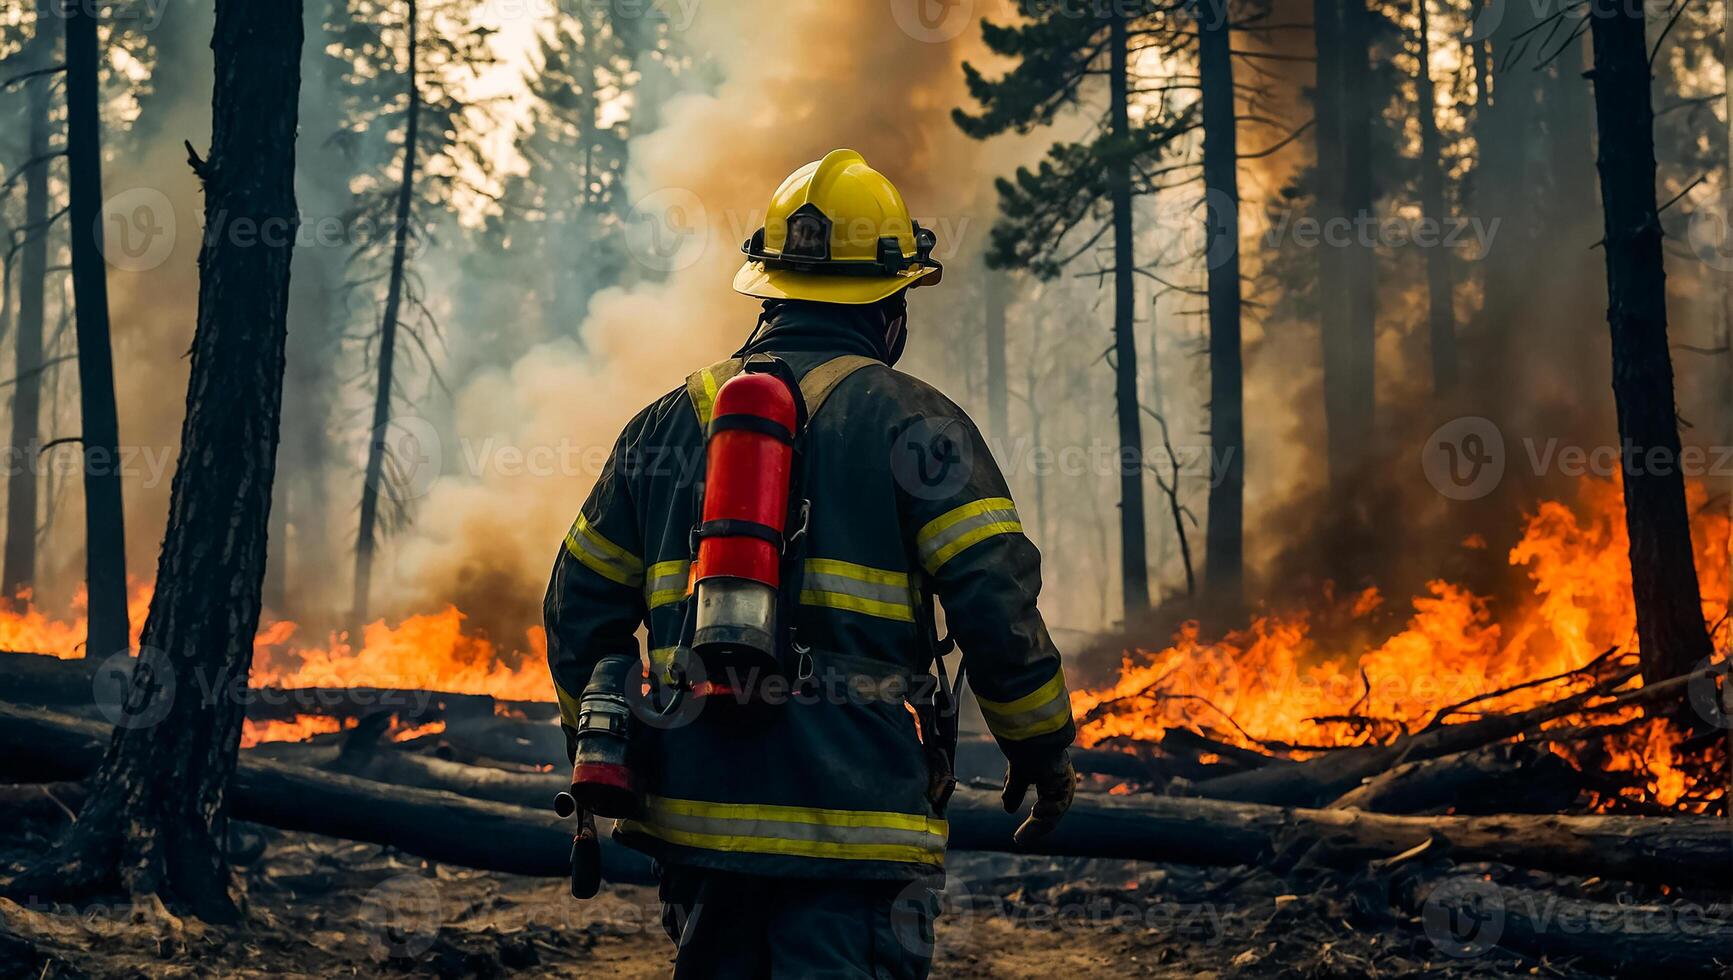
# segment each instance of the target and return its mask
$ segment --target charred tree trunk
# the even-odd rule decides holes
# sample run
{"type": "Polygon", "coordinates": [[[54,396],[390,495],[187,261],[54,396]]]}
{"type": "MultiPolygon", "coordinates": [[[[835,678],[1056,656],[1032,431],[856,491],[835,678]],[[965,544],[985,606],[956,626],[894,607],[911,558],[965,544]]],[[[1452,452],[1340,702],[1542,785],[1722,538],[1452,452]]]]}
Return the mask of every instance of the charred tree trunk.
{"type": "Polygon", "coordinates": [[[1202,90],[1203,159],[1207,212],[1206,251],[1211,392],[1210,421],[1212,458],[1206,534],[1205,581],[1210,598],[1228,608],[1238,607],[1242,581],[1244,470],[1243,412],[1236,107],[1227,0],[1206,0],[1198,5],[1199,61],[1202,90]]]}
{"type": "Polygon", "coordinates": [[[1593,79],[1599,139],[1598,165],[1605,227],[1604,249],[1608,282],[1608,320],[1612,336],[1613,386],[1625,466],[1623,483],[1637,625],[1645,679],[1652,681],[1683,673],[1712,654],[1702,613],[1680,462],[1680,440],[1669,346],[1661,227],[1657,211],[1650,72],[1642,7],[1600,11],[1590,19],[1594,56],[1593,79]]]}
{"type": "MultiPolygon", "coordinates": [[[[1318,271],[1316,292],[1323,366],[1323,391],[1328,467],[1332,486],[1346,487],[1358,449],[1351,388],[1352,366],[1348,358],[1348,315],[1341,302],[1346,286],[1346,257],[1343,249],[1324,241],[1316,248],[1318,271]]],[[[1313,0],[1313,15],[1317,59],[1314,89],[1316,162],[1314,172],[1317,217],[1324,228],[1338,227],[1346,212],[1344,174],[1344,100],[1342,86],[1342,51],[1341,0],[1313,0]]]]}
{"type": "Polygon", "coordinates": [[[228,921],[236,916],[230,869],[218,836],[225,818],[225,792],[235,767],[245,703],[231,692],[244,689],[259,615],[281,398],[290,257],[297,218],[293,184],[301,25],[300,3],[218,0],[213,43],[216,69],[210,158],[193,162],[205,190],[207,227],[243,220],[262,233],[245,247],[221,235],[208,237],[199,255],[200,294],[179,460],[172,487],[169,518],[139,660],[85,809],[70,835],[56,846],[45,864],[6,884],[13,894],[72,893],[120,885],[135,896],[158,896],[209,920],[228,921]]]}
{"type": "Polygon", "coordinates": [[[987,270],[984,279],[985,304],[984,327],[986,350],[986,378],[988,417],[988,433],[994,452],[1002,454],[1008,452],[1008,398],[1006,352],[1006,311],[1011,283],[1009,273],[998,270],[987,270]]]}
{"type": "Polygon", "coordinates": [[[119,441],[101,218],[102,189],[99,74],[101,63],[97,34],[97,13],[89,4],[70,4],[64,13],[67,81],[69,190],[72,275],[76,308],[76,331],[81,401],[88,610],[86,654],[105,658],[130,648],[130,629],[127,599],[124,518],[119,460],[119,441]]]}
{"type": "Polygon", "coordinates": [[[414,188],[420,104],[418,76],[417,0],[408,0],[407,17],[408,56],[407,77],[408,103],[406,115],[401,185],[399,190],[394,226],[394,244],[380,336],[377,382],[368,457],[362,492],[356,559],[352,621],[357,634],[367,619],[372,564],[377,535],[377,515],[387,447],[386,441],[390,415],[396,336],[403,292],[408,237],[414,188]]]}
{"type": "Polygon", "coordinates": [[[1128,624],[1149,610],[1149,599],[1143,485],[1143,456],[1135,336],[1135,271],[1133,214],[1128,147],[1131,140],[1128,101],[1128,34],[1125,14],[1111,14],[1109,84],[1110,94],[1110,126],[1115,146],[1109,162],[1108,181],[1114,225],[1115,260],[1114,277],[1114,342],[1116,382],[1116,409],[1120,447],[1122,587],[1124,616],[1128,624]]]}
{"type": "MultiPolygon", "coordinates": [[[[25,238],[20,271],[12,407],[10,470],[7,489],[7,520],[3,567],[0,571],[0,593],[7,599],[34,585],[36,577],[36,540],[38,511],[41,377],[49,238],[49,138],[52,76],[41,76],[26,82],[29,135],[27,158],[32,162],[25,179],[25,238]]],[[[25,70],[42,70],[53,60],[53,35],[44,29],[47,23],[46,2],[38,5],[38,30],[25,70]]]]}
{"type": "MultiPolygon", "coordinates": [[[[1430,224],[1441,229],[1448,218],[1446,205],[1441,144],[1436,117],[1435,92],[1430,65],[1431,54],[1430,23],[1427,0],[1416,0],[1418,15],[1418,72],[1416,77],[1421,145],[1421,192],[1423,217],[1430,224]]],[[[1428,294],[1428,318],[1434,393],[1443,393],[1454,387],[1458,376],[1458,361],[1450,254],[1439,240],[1426,249],[1426,271],[1428,294]]]]}

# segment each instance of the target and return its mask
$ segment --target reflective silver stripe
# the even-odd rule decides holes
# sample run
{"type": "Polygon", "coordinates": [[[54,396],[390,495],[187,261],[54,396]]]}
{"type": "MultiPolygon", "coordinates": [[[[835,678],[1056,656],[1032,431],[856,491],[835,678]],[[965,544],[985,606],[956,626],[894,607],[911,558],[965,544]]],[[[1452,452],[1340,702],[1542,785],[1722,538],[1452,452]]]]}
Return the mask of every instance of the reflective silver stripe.
{"type": "Polygon", "coordinates": [[[1052,678],[1030,693],[1010,702],[996,702],[977,694],[977,701],[990,730],[999,738],[1012,741],[1032,738],[1063,729],[1071,717],[1069,696],[1065,685],[1062,671],[1056,671],[1052,678]]]}
{"type": "Polygon", "coordinates": [[[922,565],[928,573],[935,573],[954,556],[981,540],[999,534],[1020,533],[1023,529],[1013,502],[1007,497],[977,500],[953,509],[929,522],[917,535],[916,544],[922,565]]]}
{"type": "Polygon", "coordinates": [[[875,568],[835,559],[815,558],[806,561],[800,599],[803,604],[830,607],[905,622],[914,621],[915,600],[907,573],[875,568]]]}
{"type": "Polygon", "coordinates": [[[643,581],[643,565],[641,560],[609,540],[593,527],[586,516],[580,513],[565,538],[565,546],[571,556],[603,577],[620,584],[636,587],[643,581]]]}
{"type": "Polygon", "coordinates": [[[651,610],[677,601],[686,595],[690,564],[688,560],[673,560],[657,563],[648,569],[644,586],[647,605],[651,610]]]}

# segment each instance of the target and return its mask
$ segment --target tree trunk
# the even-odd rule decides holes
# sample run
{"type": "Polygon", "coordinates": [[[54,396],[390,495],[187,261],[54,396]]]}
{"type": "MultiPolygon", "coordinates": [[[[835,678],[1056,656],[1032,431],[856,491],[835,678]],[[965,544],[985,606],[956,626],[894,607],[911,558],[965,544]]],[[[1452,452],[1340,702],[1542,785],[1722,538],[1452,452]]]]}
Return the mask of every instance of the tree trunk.
{"type": "Polygon", "coordinates": [[[105,262],[100,221],[102,196],[99,72],[101,63],[97,34],[97,12],[88,4],[78,3],[65,8],[66,86],[68,114],[69,213],[81,401],[88,611],[86,654],[104,658],[130,648],[122,491],[105,262]]]}
{"type": "Polygon", "coordinates": [[[1211,386],[1210,419],[1212,462],[1206,533],[1205,580],[1210,599],[1229,608],[1237,608],[1241,592],[1243,537],[1244,458],[1239,233],[1236,113],[1230,27],[1226,0],[1212,0],[1199,6],[1199,63],[1202,89],[1203,157],[1207,219],[1206,255],[1211,386]]]}
{"type": "Polygon", "coordinates": [[[988,434],[991,446],[996,453],[1003,454],[1009,452],[1007,371],[1006,360],[1006,313],[1011,285],[1010,273],[999,270],[987,270],[983,283],[985,298],[984,327],[986,351],[986,374],[988,434]]]}
{"type": "Polygon", "coordinates": [[[377,536],[376,524],[390,416],[395,344],[402,296],[415,176],[419,115],[421,103],[418,85],[417,0],[408,0],[406,31],[409,45],[407,75],[408,103],[406,114],[402,172],[394,226],[394,247],[381,329],[376,390],[368,457],[362,494],[356,556],[352,624],[357,636],[367,619],[372,564],[377,536]]]}
{"type": "Polygon", "coordinates": [[[1538,16],[1544,4],[1483,1],[1483,18],[1498,25],[1476,48],[1476,64],[1482,90],[1471,130],[1476,148],[1474,213],[1484,220],[1500,219],[1499,233],[1487,242],[1489,252],[1474,265],[1481,280],[1481,308],[1474,314],[1476,342],[1485,352],[1478,360],[1480,388],[1495,392],[1523,390],[1531,381],[1524,373],[1534,356],[1546,356],[1529,344],[1535,325],[1557,315],[1549,308],[1550,298],[1535,296],[1533,254],[1544,248],[1562,263],[1569,252],[1541,238],[1536,188],[1546,178],[1533,163],[1542,128],[1539,113],[1539,74],[1534,63],[1538,16]]]}
{"type": "Polygon", "coordinates": [[[1343,160],[1342,179],[1344,213],[1353,223],[1349,243],[1343,254],[1346,316],[1342,337],[1343,394],[1347,441],[1340,446],[1346,467],[1358,466],[1374,443],[1376,406],[1375,387],[1375,361],[1377,298],[1377,257],[1373,241],[1365,240],[1361,224],[1375,217],[1371,137],[1377,118],[1370,71],[1371,17],[1366,0],[1342,0],[1339,75],[1341,87],[1343,160]]]}
{"type": "MultiPolygon", "coordinates": [[[[1314,250],[1317,261],[1317,300],[1320,334],[1327,465],[1332,486],[1346,487],[1355,454],[1349,392],[1349,366],[1345,358],[1347,317],[1343,305],[1345,265],[1342,249],[1322,241],[1314,250]]],[[[1344,215],[1342,171],[1344,161],[1341,77],[1340,0],[1313,0],[1316,64],[1313,97],[1316,123],[1314,129],[1316,156],[1314,171],[1317,219],[1328,229],[1344,215]]]]}
{"type": "MultiPolygon", "coordinates": [[[[1416,77],[1421,144],[1421,202],[1424,221],[1442,231],[1447,220],[1441,143],[1436,118],[1435,91],[1431,73],[1430,23],[1427,0],[1416,0],[1418,15],[1418,72],[1416,77]]],[[[1439,239],[1425,250],[1428,297],[1428,319],[1434,394],[1441,394],[1455,387],[1458,375],[1458,360],[1454,316],[1453,283],[1450,252],[1439,239]]]]}
{"type": "Polygon", "coordinates": [[[1136,294],[1132,198],[1127,147],[1131,139],[1128,103],[1128,39],[1125,15],[1111,14],[1109,86],[1110,90],[1110,130],[1115,146],[1109,165],[1108,181],[1113,215],[1115,251],[1114,288],[1114,339],[1118,432],[1120,447],[1122,586],[1124,619],[1130,623],[1149,610],[1149,600],[1143,486],[1143,458],[1134,330],[1136,294]]]}
{"type": "Polygon", "coordinates": [[[1590,20],[1594,54],[1593,80],[1599,139],[1598,165],[1605,227],[1604,249],[1608,282],[1608,320],[1612,336],[1613,388],[1625,465],[1623,484],[1638,635],[1645,679],[1653,681],[1683,673],[1713,654],[1703,619],[1679,457],[1681,448],[1669,347],[1661,227],[1657,212],[1650,72],[1642,7],[1597,12],[1590,20]]]}
{"type": "MultiPolygon", "coordinates": [[[[552,877],[569,875],[572,826],[553,815],[550,794],[536,810],[413,785],[394,785],[271,760],[268,753],[247,750],[235,765],[229,790],[233,817],[279,828],[380,844],[436,862],[508,873],[552,877]]],[[[37,779],[76,779],[91,771],[100,755],[101,727],[59,715],[0,704],[0,744],[29,746],[28,752],[9,752],[0,757],[0,775],[37,779]]],[[[610,881],[645,883],[652,881],[648,858],[603,839],[603,871],[610,881]]],[[[476,788],[476,779],[453,779],[451,766],[404,765],[398,775],[413,773],[418,781],[476,788]]],[[[497,794],[509,780],[487,782],[497,794]]],[[[322,755],[293,748],[290,755],[322,755]]]]}
{"type": "MultiPolygon", "coordinates": [[[[200,289],[186,409],[166,531],[140,654],[86,808],[73,830],[40,866],[7,885],[12,893],[77,892],[120,885],[135,896],[155,895],[215,922],[236,917],[230,870],[220,841],[226,789],[234,769],[246,699],[232,695],[245,687],[259,614],[281,401],[290,256],[298,220],[293,185],[301,26],[300,3],[218,0],[212,46],[216,60],[210,160],[196,166],[205,191],[206,227],[244,222],[259,234],[245,246],[222,234],[207,238],[199,255],[200,289]]],[[[90,226],[75,222],[75,236],[90,226]]]]}
{"type": "MultiPolygon", "coordinates": [[[[0,571],[0,595],[10,599],[36,582],[36,543],[38,512],[41,387],[48,251],[51,229],[49,225],[49,120],[53,75],[34,78],[26,83],[29,136],[27,159],[37,161],[25,176],[25,240],[19,280],[19,312],[16,334],[11,430],[11,468],[7,489],[7,521],[3,567],[0,571]]],[[[38,3],[38,30],[25,70],[46,68],[53,60],[53,35],[44,29],[48,21],[47,2],[38,3]]]]}

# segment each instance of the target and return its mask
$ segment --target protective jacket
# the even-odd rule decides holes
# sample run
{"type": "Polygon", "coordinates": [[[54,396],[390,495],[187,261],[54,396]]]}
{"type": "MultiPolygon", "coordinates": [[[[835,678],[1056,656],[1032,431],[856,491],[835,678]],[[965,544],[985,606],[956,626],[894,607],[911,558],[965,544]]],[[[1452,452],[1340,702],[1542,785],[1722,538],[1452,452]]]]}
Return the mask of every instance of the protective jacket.
{"type": "MultiPolygon", "coordinates": [[[[817,696],[795,697],[751,726],[704,709],[663,725],[639,725],[647,800],[643,818],[618,823],[615,838],[666,863],[781,877],[910,878],[941,868],[948,827],[929,799],[928,772],[918,724],[903,699],[931,669],[935,646],[923,632],[923,601],[936,596],[989,727],[1008,757],[1044,758],[1071,744],[1075,731],[1059,658],[1035,604],[1040,586],[1038,551],[1025,535],[1007,486],[978,430],[961,409],[931,387],[884,364],[884,346],[830,307],[796,305],[782,311],[746,353],[773,353],[791,364],[813,413],[802,466],[811,510],[795,630],[812,655],[817,696]]],[[[577,697],[600,657],[638,652],[637,630],[646,626],[651,668],[668,658],[683,620],[711,400],[740,360],[707,367],[639,413],[626,427],[559,552],[545,602],[549,661],[567,734],[575,728],[577,697]]]]}

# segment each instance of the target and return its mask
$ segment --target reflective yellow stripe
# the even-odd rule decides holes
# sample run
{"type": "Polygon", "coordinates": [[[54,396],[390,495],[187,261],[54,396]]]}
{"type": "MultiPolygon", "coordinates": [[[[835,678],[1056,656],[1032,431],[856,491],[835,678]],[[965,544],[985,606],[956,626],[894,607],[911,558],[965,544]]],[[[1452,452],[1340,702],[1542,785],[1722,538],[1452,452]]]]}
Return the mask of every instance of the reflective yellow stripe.
{"type": "Polygon", "coordinates": [[[578,699],[569,694],[556,680],[554,684],[562,724],[574,729],[578,727],[579,706],[578,699]]]}
{"type": "Polygon", "coordinates": [[[949,826],[945,821],[923,814],[748,804],[727,804],[648,797],[643,820],[620,820],[621,830],[641,832],[676,844],[713,850],[853,860],[873,860],[929,864],[941,863],[949,826]]]}
{"type": "Polygon", "coordinates": [[[847,594],[803,589],[800,594],[801,604],[831,608],[905,622],[914,622],[912,606],[884,602],[847,594]]]}
{"type": "Polygon", "coordinates": [[[670,671],[672,667],[673,659],[677,647],[671,646],[651,649],[648,654],[651,673],[659,674],[662,682],[670,685],[675,679],[670,671]]]}
{"type": "Polygon", "coordinates": [[[990,730],[1000,739],[1016,741],[1032,738],[1063,729],[1071,719],[1069,700],[1062,670],[1057,670],[1051,679],[1030,693],[1010,702],[995,702],[977,694],[977,700],[990,730]]]}
{"type": "Polygon", "coordinates": [[[656,563],[648,569],[645,579],[646,604],[652,609],[678,601],[687,594],[690,562],[684,558],[656,563]]]}
{"type": "Polygon", "coordinates": [[[916,535],[916,545],[923,567],[930,573],[935,573],[953,557],[978,542],[996,535],[1023,532],[1013,501],[1008,498],[998,497],[978,500],[955,508],[928,522],[916,535]]]}
{"type": "Polygon", "coordinates": [[[737,804],[655,797],[648,797],[646,807],[653,812],[732,820],[770,821],[846,827],[873,827],[924,832],[948,833],[946,822],[923,814],[912,814],[889,811],[868,811],[766,804],[737,804]]]}
{"type": "Polygon", "coordinates": [[[836,559],[816,558],[807,560],[800,599],[802,604],[832,608],[904,622],[914,622],[915,600],[908,573],[876,568],[836,559]]]}
{"type": "Polygon", "coordinates": [[[603,577],[620,584],[636,587],[641,584],[643,576],[642,561],[605,537],[590,524],[586,516],[580,513],[565,539],[565,546],[571,556],[603,577]]]}
{"type": "Polygon", "coordinates": [[[707,368],[700,372],[702,392],[695,407],[699,418],[701,427],[708,427],[712,417],[714,402],[719,390],[715,374],[712,370],[707,368]]]}

